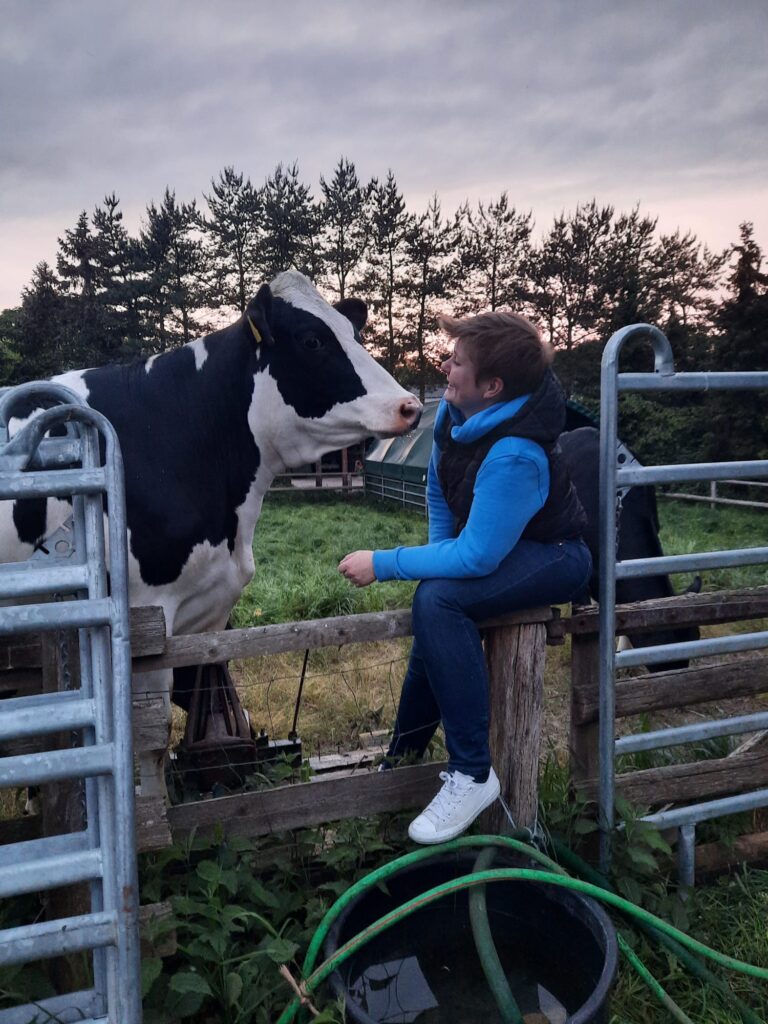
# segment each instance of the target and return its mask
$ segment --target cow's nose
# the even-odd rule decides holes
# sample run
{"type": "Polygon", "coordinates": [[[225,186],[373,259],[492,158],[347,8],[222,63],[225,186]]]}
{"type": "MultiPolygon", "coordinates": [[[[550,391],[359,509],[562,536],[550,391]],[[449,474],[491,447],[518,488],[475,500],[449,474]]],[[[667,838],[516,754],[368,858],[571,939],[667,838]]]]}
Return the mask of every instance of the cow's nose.
{"type": "Polygon", "coordinates": [[[407,423],[411,429],[417,426],[422,414],[422,405],[414,396],[403,401],[400,407],[400,414],[403,419],[407,423]]]}

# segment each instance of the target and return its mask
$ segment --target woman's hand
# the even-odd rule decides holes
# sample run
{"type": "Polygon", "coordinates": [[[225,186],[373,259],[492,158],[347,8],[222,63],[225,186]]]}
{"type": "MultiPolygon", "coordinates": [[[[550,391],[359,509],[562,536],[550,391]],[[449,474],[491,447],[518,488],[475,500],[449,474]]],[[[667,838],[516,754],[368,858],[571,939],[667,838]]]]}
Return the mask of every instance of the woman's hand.
{"type": "Polygon", "coordinates": [[[373,568],[373,551],[367,550],[360,550],[348,554],[339,562],[338,571],[357,587],[365,587],[376,580],[373,568]]]}

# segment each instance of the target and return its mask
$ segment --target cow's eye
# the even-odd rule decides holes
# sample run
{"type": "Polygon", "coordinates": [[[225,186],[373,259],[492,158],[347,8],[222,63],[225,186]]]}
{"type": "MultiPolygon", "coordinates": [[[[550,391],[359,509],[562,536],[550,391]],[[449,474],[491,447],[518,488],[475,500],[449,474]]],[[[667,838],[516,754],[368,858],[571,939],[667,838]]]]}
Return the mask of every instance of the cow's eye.
{"type": "Polygon", "coordinates": [[[311,351],[315,351],[321,349],[323,346],[323,340],[315,334],[309,334],[303,337],[303,344],[304,348],[311,351]]]}

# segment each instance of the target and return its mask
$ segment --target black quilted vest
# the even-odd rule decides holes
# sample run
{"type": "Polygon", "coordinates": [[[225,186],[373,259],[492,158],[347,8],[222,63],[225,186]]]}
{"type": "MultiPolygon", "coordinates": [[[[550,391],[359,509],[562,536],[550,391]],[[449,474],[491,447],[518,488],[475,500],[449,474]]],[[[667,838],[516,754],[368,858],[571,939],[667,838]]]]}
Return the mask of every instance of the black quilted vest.
{"type": "Polygon", "coordinates": [[[516,415],[473,442],[461,443],[452,439],[450,418],[446,418],[441,434],[435,439],[441,452],[438,468],[438,476],[445,499],[453,515],[457,534],[466,524],[472,503],[475,479],[482,463],[493,445],[502,438],[512,436],[533,440],[543,448],[549,461],[550,479],[549,494],[544,505],[529,522],[521,535],[524,539],[548,543],[580,537],[586,525],[586,516],[572,483],[557,440],[565,422],[565,399],[557,378],[548,370],[542,383],[516,415]]]}

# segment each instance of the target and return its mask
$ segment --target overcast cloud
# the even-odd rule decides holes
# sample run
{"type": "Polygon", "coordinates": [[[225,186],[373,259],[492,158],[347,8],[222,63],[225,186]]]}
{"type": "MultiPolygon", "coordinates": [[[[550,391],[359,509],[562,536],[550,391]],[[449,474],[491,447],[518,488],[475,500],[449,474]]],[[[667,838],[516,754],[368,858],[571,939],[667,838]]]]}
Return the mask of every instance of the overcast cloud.
{"type": "Polygon", "coordinates": [[[143,211],[169,184],[183,201],[201,195],[225,165],[233,165],[259,185],[279,162],[298,161],[303,178],[317,193],[319,174],[330,175],[341,154],[355,161],[361,180],[393,170],[411,209],[420,210],[435,190],[449,210],[465,198],[486,200],[506,189],[519,210],[533,210],[539,229],[545,229],[554,215],[592,197],[625,210],[637,202],[667,230],[690,229],[714,249],[736,240],[740,220],[753,220],[762,248],[768,249],[768,7],[766,0],[631,2],[445,2],[290,2],[166,0],[159,2],[0,0],[0,308],[15,305],[38,260],[55,258],[57,237],[113,190],[120,196],[130,231],[137,231],[143,211]]]}

